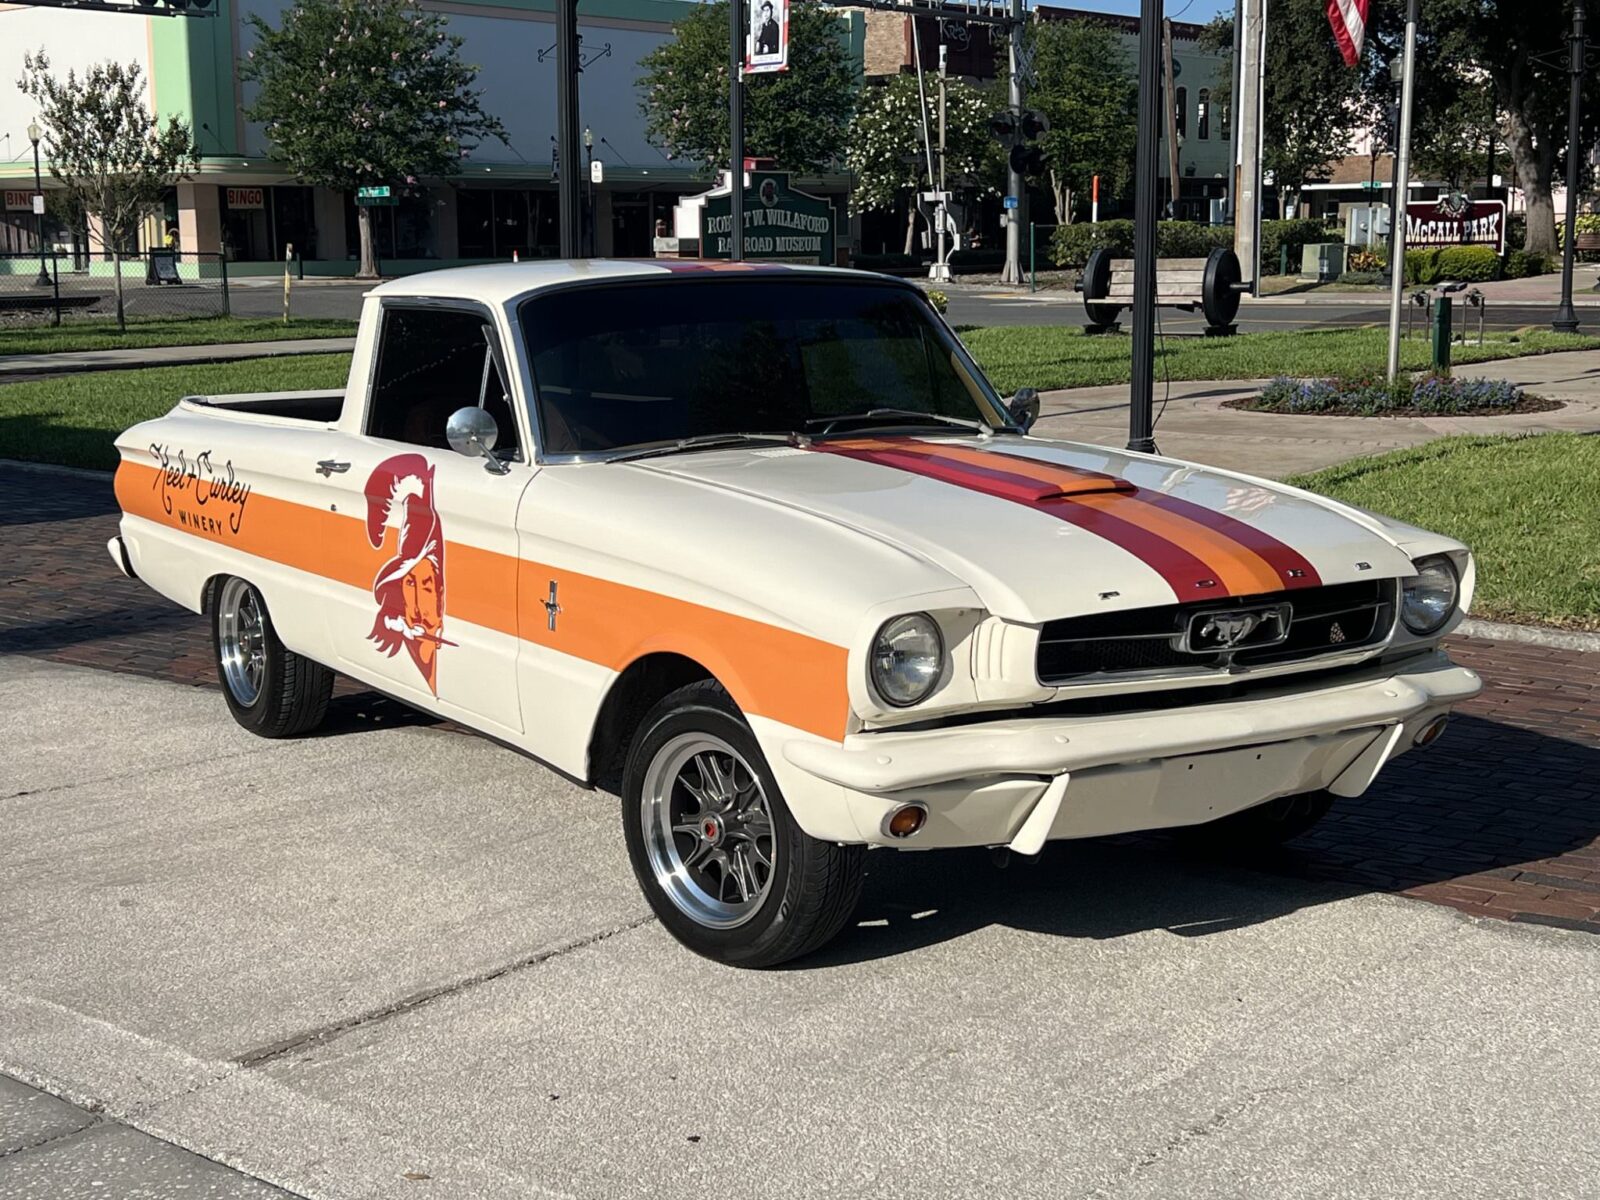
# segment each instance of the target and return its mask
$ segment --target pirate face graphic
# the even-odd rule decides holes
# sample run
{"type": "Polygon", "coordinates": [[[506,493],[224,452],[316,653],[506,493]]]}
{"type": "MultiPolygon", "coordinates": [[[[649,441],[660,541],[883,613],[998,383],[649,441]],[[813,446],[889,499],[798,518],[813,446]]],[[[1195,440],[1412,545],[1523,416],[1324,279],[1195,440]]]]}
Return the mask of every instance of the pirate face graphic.
{"type": "Polygon", "coordinates": [[[372,589],[379,610],[369,638],[391,658],[404,647],[433,693],[437,694],[437,654],[439,647],[452,644],[442,637],[445,608],[445,561],[443,532],[433,500],[434,469],[420,454],[401,454],[386,459],[375,468],[364,488],[367,503],[366,532],[373,549],[382,549],[390,528],[398,529],[394,555],[378,570],[372,589]]]}

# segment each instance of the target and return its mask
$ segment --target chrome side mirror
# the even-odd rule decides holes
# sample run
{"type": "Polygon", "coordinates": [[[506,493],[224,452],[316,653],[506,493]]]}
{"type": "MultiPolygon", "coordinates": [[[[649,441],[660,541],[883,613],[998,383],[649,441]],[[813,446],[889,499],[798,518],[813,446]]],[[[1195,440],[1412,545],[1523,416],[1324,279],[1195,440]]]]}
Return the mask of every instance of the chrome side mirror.
{"type": "Polygon", "coordinates": [[[1038,390],[1032,387],[1018,388],[1007,404],[1007,411],[1014,424],[1026,433],[1040,417],[1041,400],[1038,390]]]}
{"type": "Polygon", "coordinates": [[[452,449],[463,456],[484,458],[486,469],[498,474],[506,474],[510,469],[491,453],[498,439],[498,426],[492,415],[479,407],[462,407],[449,416],[446,428],[446,439],[452,449]]]}

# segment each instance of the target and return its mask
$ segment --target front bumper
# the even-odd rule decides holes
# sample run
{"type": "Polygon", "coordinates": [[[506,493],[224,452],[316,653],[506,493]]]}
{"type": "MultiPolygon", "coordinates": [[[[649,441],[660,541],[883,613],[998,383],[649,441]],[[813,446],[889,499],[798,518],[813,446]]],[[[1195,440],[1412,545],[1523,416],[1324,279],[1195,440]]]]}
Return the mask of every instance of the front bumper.
{"type": "Polygon", "coordinates": [[[861,841],[912,848],[1006,844],[1031,853],[1047,839],[1090,836],[1205,822],[1280,796],[1326,788],[1342,795],[1360,795],[1389,759],[1405,750],[1434,719],[1481,690],[1480,677],[1435,651],[1310,688],[1292,681],[1241,700],[1141,713],[1078,717],[1016,718],[935,729],[857,733],[838,743],[790,740],[782,748],[792,772],[841,790],[861,841]],[[882,829],[886,816],[905,803],[921,803],[929,812],[923,830],[906,841],[891,840],[882,829]]]}

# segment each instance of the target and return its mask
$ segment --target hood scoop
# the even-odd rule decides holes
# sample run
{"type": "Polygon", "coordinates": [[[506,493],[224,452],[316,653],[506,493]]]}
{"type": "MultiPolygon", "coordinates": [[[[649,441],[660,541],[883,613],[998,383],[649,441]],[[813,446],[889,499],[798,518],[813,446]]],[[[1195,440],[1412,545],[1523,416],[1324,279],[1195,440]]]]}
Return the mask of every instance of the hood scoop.
{"type": "Polygon", "coordinates": [[[1071,499],[1084,496],[1110,494],[1130,494],[1137,491],[1137,487],[1126,479],[1109,478],[1092,478],[1061,484],[1040,482],[1037,493],[1031,498],[1036,502],[1044,503],[1071,499]]]}

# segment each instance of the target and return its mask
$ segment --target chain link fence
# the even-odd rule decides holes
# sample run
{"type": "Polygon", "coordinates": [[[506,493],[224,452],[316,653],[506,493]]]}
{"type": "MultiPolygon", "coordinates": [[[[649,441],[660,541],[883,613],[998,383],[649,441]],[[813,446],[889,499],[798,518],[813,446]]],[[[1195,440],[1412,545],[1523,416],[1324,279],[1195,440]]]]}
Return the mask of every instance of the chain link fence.
{"type": "MultiPolygon", "coordinates": [[[[81,256],[49,252],[0,254],[0,329],[88,321],[116,320],[118,264],[103,255],[81,256]]],[[[222,255],[159,251],[125,255],[120,262],[124,317],[130,322],[218,317],[230,313],[227,264],[222,255]]]]}

